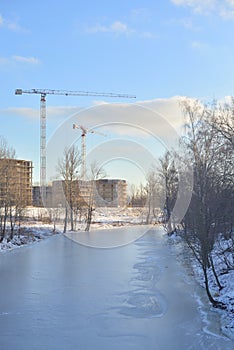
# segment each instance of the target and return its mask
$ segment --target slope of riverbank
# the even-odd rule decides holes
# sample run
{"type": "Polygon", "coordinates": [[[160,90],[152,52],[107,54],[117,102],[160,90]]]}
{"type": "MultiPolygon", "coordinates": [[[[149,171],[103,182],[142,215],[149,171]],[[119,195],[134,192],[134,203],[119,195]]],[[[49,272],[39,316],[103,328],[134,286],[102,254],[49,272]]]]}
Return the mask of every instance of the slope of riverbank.
{"type": "MultiPolygon", "coordinates": [[[[212,294],[216,300],[222,303],[226,306],[226,310],[222,310],[211,307],[214,310],[220,314],[221,320],[221,326],[222,332],[234,341],[234,271],[232,270],[226,273],[223,273],[224,269],[224,265],[214,251],[213,257],[215,268],[221,284],[223,288],[220,291],[215,281],[214,276],[211,269],[209,270],[208,275],[209,280],[210,288],[212,294]]],[[[183,245],[182,251],[186,251],[185,255],[187,262],[192,268],[194,277],[203,288],[205,288],[204,276],[200,265],[192,253],[179,236],[173,235],[168,237],[168,241],[173,244],[183,245]]],[[[219,249],[216,246],[215,249],[219,249]]],[[[209,302],[207,297],[207,303],[209,302]]]]}

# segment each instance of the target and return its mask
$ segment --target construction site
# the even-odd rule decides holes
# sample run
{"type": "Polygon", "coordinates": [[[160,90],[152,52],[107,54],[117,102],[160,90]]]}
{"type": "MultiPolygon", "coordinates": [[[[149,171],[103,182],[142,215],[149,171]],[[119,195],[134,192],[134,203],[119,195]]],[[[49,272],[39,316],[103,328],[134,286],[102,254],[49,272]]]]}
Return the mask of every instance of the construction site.
{"type": "Polygon", "coordinates": [[[74,208],[87,208],[91,199],[94,207],[119,207],[123,208],[127,206],[127,183],[125,180],[115,179],[99,179],[101,180],[91,181],[75,180],[70,183],[67,183],[63,180],[56,180],[51,183],[51,185],[45,187],[45,196],[44,201],[42,201],[41,190],[40,186],[32,186],[32,192],[33,196],[32,201],[33,206],[38,207],[56,208],[65,207],[67,203],[72,203],[74,208]]]}
{"type": "Polygon", "coordinates": [[[124,94],[105,93],[78,91],[50,90],[33,89],[29,90],[15,89],[15,95],[30,94],[36,94],[40,95],[40,185],[33,186],[33,166],[32,161],[4,158],[0,159],[0,172],[1,176],[0,189],[0,198],[2,205],[10,201],[11,205],[18,205],[19,203],[24,207],[34,206],[37,207],[65,207],[67,202],[72,202],[75,207],[87,207],[92,197],[94,207],[127,207],[127,182],[123,179],[100,179],[93,181],[87,180],[86,173],[86,133],[93,133],[105,135],[91,128],[87,128],[81,125],[73,124],[72,128],[81,130],[81,174],[79,179],[69,181],[61,180],[54,180],[49,184],[47,183],[46,154],[46,96],[49,94],[55,95],[76,96],[99,96],[115,98],[135,98],[135,96],[124,94]]]}
{"type": "Polygon", "coordinates": [[[41,186],[33,186],[32,180],[33,178],[33,165],[31,161],[14,159],[2,158],[0,161],[0,202],[2,207],[5,203],[16,206],[29,207],[29,206],[53,208],[58,207],[65,207],[68,200],[68,196],[72,195],[72,201],[76,207],[87,207],[90,202],[90,196],[93,196],[93,203],[95,207],[125,207],[127,204],[127,183],[125,180],[115,179],[102,179],[94,181],[75,180],[68,184],[63,180],[54,180],[51,184],[44,187],[44,200],[42,200],[42,190],[41,186]]]}
{"type": "Polygon", "coordinates": [[[6,203],[13,206],[31,207],[29,206],[50,208],[63,207],[72,201],[74,207],[84,208],[88,206],[91,199],[94,207],[119,207],[123,208],[127,206],[128,201],[127,188],[127,184],[126,180],[120,179],[99,179],[94,181],[82,180],[64,181],[66,180],[53,180],[50,184],[43,187],[39,185],[33,186],[33,165],[31,161],[25,160],[2,158],[0,161],[0,203],[2,208],[6,203]]]}

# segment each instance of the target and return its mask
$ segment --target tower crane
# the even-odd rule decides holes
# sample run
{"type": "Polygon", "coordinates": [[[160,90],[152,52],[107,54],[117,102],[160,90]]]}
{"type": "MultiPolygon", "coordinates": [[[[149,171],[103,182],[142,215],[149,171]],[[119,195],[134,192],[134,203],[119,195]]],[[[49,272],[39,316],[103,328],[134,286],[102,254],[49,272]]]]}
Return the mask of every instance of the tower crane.
{"type": "Polygon", "coordinates": [[[122,98],[137,98],[133,95],[124,94],[99,92],[79,91],[54,90],[48,89],[32,89],[28,90],[16,89],[15,92],[16,95],[29,94],[37,94],[41,95],[40,102],[40,180],[41,192],[42,202],[45,203],[45,197],[46,175],[46,95],[50,94],[53,95],[78,96],[94,96],[99,97],[122,98]]]}
{"type": "Polygon", "coordinates": [[[82,142],[82,180],[85,180],[86,178],[86,134],[89,133],[94,133],[99,135],[106,136],[106,135],[102,133],[92,129],[89,129],[81,125],[73,124],[73,129],[80,129],[82,133],[81,132],[82,142]]]}

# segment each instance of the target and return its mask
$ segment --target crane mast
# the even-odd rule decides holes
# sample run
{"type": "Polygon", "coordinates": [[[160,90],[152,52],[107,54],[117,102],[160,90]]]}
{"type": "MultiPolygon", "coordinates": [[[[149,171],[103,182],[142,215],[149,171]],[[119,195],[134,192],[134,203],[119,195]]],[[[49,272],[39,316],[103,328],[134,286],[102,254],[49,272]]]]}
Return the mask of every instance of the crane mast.
{"type": "Polygon", "coordinates": [[[73,129],[80,129],[81,131],[82,145],[81,149],[82,151],[81,155],[82,159],[82,169],[81,178],[84,182],[86,179],[86,134],[89,133],[96,134],[104,136],[106,136],[106,135],[102,133],[92,129],[89,129],[81,125],[73,124],[73,129]]]}
{"type": "Polygon", "coordinates": [[[41,95],[40,104],[40,179],[41,193],[42,201],[44,201],[46,197],[46,94],[42,93],[41,95]]]}
{"type": "Polygon", "coordinates": [[[49,94],[54,95],[77,96],[94,96],[98,97],[121,98],[136,98],[136,96],[127,94],[117,93],[94,92],[84,91],[69,91],[63,90],[41,89],[32,89],[28,90],[16,89],[15,92],[16,95],[29,94],[37,94],[41,95],[40,104],[40,177],[41,195],[42,203],[45,207],[46,201],[46,95],[49,94]]]}

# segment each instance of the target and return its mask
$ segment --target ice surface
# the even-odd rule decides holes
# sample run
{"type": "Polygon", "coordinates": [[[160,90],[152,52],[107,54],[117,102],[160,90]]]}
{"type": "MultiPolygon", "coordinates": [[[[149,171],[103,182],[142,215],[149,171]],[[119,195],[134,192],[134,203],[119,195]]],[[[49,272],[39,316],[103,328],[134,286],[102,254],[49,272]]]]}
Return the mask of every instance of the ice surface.
{"type": "Polygon", "coordinates": [[[112,229],[111,231],[106,229],[100,229],[96,231],[92,231],[88,232],[84,231],[68,231],[65,235],[70,239],[77,243],[90,247],[101,248],[113,248],[118,247],[129,244],[129,243],[133,242],[143,236],[153,225],[141,225],[132,227],[130,226],[125,227],[120,230],[116,228],[112,229]]]}
{"type": "Polygon", "coordinates": [[[167,242],[159,230],[153,229],[135,242],[121,247],[109,249],[97,249],[78,244],[61,235],[54,236],[37,244],[14,250],[0,256],[0,310],[1,350],[29,349],[34,350],[94,350],[143,350],[200,350],[204,349],[221,350],[233,350],[234,344],[219,332],[219,318],[203,302],[206,293],[194,280],[180,261],[175,251],[167,242]]]}

